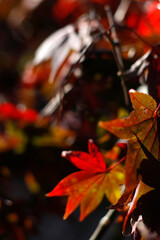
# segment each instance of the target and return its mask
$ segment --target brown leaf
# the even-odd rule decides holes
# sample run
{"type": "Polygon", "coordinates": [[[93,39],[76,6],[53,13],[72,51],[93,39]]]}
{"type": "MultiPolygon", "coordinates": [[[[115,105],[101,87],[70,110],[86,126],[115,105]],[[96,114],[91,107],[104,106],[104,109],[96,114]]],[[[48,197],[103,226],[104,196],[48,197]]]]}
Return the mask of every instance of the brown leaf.
{"type": "Polygon", "coordinates": [[[129,93],[132,104],[134,109],[128,118],[121,119],[117,119],[112,121],[104,122],[99,122],[99,126],[104,128],[112,133],[119,138],[126,139],[128,140],[128,149],[126,161],[125,165],[126,175],[126,184],[128,191],[134,189],[138,183],[137,174],[137,170],[139,167],[142,160],[146,158],[145,154],[138,141],[137,136],[144,145],[151,153],[158,160],[160,155],[159,150],[159,140],[157,132],[158,131],[157,126],[157,121],[159,118],[159,108],[158,108],[155,100],[149,95],[131,90],[129,93]]]}

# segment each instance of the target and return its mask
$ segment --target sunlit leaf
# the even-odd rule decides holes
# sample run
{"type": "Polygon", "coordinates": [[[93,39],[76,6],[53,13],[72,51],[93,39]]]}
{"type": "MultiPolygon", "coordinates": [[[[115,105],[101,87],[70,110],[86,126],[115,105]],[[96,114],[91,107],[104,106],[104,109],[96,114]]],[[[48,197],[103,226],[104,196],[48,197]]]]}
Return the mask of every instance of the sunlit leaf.
{"type": "Polygon", "coordinates": [[[155,100],[149,95],[143,93],[137,92],[133,90],[129,92],[131,101],[134,109],[128,118],[121,119],[117,119],[112,121],[104,122],[100,122],[99,126],[104,128],[109,131],[115,135],[119,138],[126,139],[128,140],[128,148],[127,157],[125,165],[126,173],[126,185],[129,189],[133,189],[137,184],[137,170],[139,167],[142,160],[146,157],[136,137],[136,134],[144,145],[152,154],[156,159],[159,159],[159,143],[157,121],[159,118],[159,111],[157,108],[157,104],[155,100]]]}
{"type": "Polygon", "coordinates": [[[71,151],[62,153],[62,156],[66,157],[75,165],[82,170],[71,174],[59,182],[59,184],[46,196],[62,196],[66,195],[69,196],[64,217],[65,220],[80,204],[80,222],[99,205],[105,195],[111,203],[116,203],[121,195],[121,186],[124,182],[124,170],[121,165],[117,165],[109,169],[107,169],[102,155],[91,139],[88,144],[89,154],[84,152],[79,152],[71,151]]]}

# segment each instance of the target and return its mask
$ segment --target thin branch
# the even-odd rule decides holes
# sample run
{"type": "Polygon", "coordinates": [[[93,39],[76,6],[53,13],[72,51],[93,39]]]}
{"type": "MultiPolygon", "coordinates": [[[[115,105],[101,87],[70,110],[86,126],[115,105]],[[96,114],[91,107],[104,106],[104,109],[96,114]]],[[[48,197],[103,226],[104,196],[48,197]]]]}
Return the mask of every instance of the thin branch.
{"type": "Polygon", "coordinates": [[[132,0],[121,0],[119,6],[118,6],[114,15],[114,17],[115,21],[119,23],[123,22],[123,21],[130,6],[132,2],[132,0]]]}
{"type": "Polygon", "coordinates": [[[48,116],[49,116],[55,112],[60,105],[62,100],[63,100],[64,96],[72,90],[73,86],[70,84],[65,84],[67,85],[63,86],[63,92],[62,90],[58,91],[56,95],[50,99],[48,103],[45,106],[40,112],[40,114],[42,118],[48,116]]]}
{"type": "Polygon", "coordinates": [[[107,5],[105,8],[109,24],[110,30],[110,34],[107,35],[107,37],[109,40],[112,46],[113,50],[113,52],[118,69],[119,70],[118,75],[121,79],[121,83],[124,95],[125,102],[128,107],[129,103],[128,92],[125,83],[125,74],[123,61],[122,57],[121,52],[119,41],[116,30],[112,13],[109,6],[107,5]]]}
{"type": "Polygon", "coordinates": [[[96,240],[102,231],[105,226],[109,225],[111,221],[110,220],[110,219],[115,211],[115,209],[110,209],[105,216],[101,218],[98,224],[98,225],[92,235],[89,239],[90,240],[96,240]]]}

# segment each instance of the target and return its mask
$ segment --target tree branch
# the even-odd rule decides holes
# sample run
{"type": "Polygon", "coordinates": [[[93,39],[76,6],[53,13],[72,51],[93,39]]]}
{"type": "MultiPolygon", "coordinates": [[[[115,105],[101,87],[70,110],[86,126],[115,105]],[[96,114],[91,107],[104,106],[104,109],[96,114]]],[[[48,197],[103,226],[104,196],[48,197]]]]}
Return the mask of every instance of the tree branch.
{"type": "Polygon", "coordinates": [[[107,5],[105,8],[109,24],[110,30],[110,34],[107,34],[107,38],[108,38],[112,46],[113,50],[114,57],[118,68],[118,75],[121,79],[121,83],[123,91],[125,102],[128,107],[129,103],[128,92],[125,83],[125,74],[123,61],[122,57],[121,52],[119,41],[116,30],[114,23],[114,21],[112,13],[109,6],[107,5]]]}
{"type": "Polygon", "coordinates": [[[112,216],[114,212],[115,214],[115,209],[110,209],[105,216],[101,218],[98,224],[98,225],[92,235],[89,239],[90,240],[94,240],[98,239],[98,237],[102,231],[104,227],[109,226],[111,222],[110,219],[112,216]]]}

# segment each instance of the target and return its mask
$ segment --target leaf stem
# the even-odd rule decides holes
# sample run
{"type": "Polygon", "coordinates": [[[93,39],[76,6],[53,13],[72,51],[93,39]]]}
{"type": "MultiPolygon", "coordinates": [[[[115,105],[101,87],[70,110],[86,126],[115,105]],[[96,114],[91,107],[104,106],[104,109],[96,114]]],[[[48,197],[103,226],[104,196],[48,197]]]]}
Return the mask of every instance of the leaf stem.
{"type": "Polygon", "coordinates": [[[89,239],[90,240],[94,240],[98,239],[98,237],[103,229],[105,227],[103,226],[109,225],[111,221],[110,220],[110,219],[115,211],[115,209],[111,209],[109,210],[108,210],[107,214],[101,218],[95,230],[89,239]]]}
{"type": "Polygon", "coordinates": [[[126,156],[125,156],[116,163],[108,168],[107,171],[110,171],[111,170],[121,163],[126,159],[126,156]]]}
{"type": "Polygon", "coordinates": [[[156,115],[157,113],[160,109],[160,102],[156,110],[156,115]]]}

